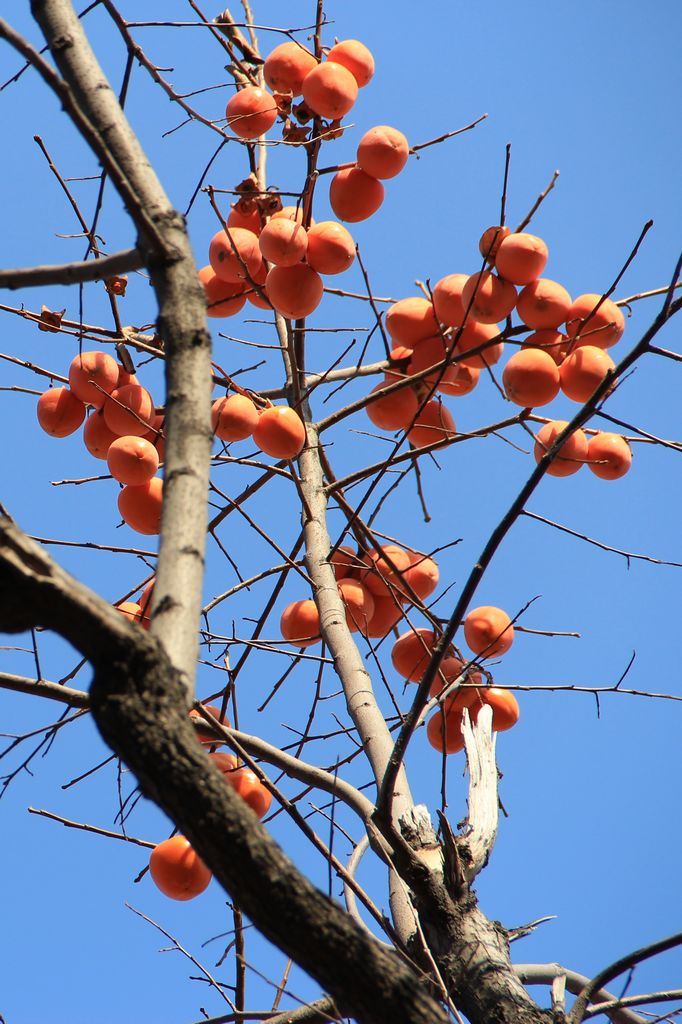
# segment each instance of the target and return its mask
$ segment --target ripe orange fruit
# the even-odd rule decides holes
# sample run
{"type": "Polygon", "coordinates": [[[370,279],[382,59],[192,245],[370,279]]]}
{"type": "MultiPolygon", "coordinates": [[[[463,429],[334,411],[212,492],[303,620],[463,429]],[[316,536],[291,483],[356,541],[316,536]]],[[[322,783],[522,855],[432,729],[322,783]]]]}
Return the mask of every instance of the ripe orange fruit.
{"type": "Polygon", "coordinates": [[[394,342],[401,346],[413,347],[419,342],[438,333],[438,325],[432,303],[426,298],[419,296],[414,296],[399,300],[390,306],[386,313],[385,320],[386,329],[394,342]]]}
{"type": "Polygon", "coordinates": [[[550,329],[541,329],[527,336],[522,343],[522,348],[537,348],[542,349],[550,354],[557,365],[560,365],[565,357],[569,341],[565,335],[550,329]]]}
{"type": "MultiPolygon", "coordinates": [[[[393,431],[407,428],[412,422],[416,416],[419,404],[416,394],[411,387],[404,387],[386,395],[376,398],[364,407],[368,417],[373,424],[383,430],[393,431]]],[[[387,378],[382,382],[375,386],[369,394],[374,393],[394,382],[393,378],[387,378]]]]}
{"type": "Polygon", "coordinates": [[[546,405],[556,397],[560,389],[560,375],[558,366],[550,354],[538,348],[520,349],[510,358],[503,371],[503,384],[507,397],[513,402],[525,408],[546,405]]]}
{"type": "Polygon", "coordinates": [[[409,441],[414,448],[422,448],[435,442],[450,439],[456,435],[456,427],[455,422],[449,410],[440,402],[436,400],[429,400],[415,420],[414,425],[409,431],[407,435],[409,441]]]}
{"type": "Polygon", "coordinates": [[[234,755],[217,751],[208,752],[208,757],[219,770],[225,775],[232,773],[239,767],[238,758],[234,755]]]}
{"type": "Polygon", "coordinates": [[[278,115],[278,108],[272,95],[265,90],[254,86],[247,86],[236,93],[229,101],[226,108],[227,127],[242,139],[255,139],[267,132],[274,124],[278,115]]]}
{"type": "MultiPolygon", "coordinates": [[[[478,700],[478,691],[477,686],[482,685],[482,677],[480,673],[470,671],[466,676],[466,683],[475,685],[462,685],[452,694],[445,699],[445,705],[446,714],[453,714],[471,706],[478,700]]],[[[442,660],[439,670],[432,683],[429,692],[429,697],[438,697],[446,686],[458,679],[464,673],[465,663],[455,656],[451,656],[442,660]]]]}
{"type": "Polygon", "coordinates": [[[141,611],[140,623],[144,628],[148,630],[151,624],[151,609],[153,589],[155,582],[155,577],[145,586],[138,601],[141,611]]]}
{"type": "Polygon", "coordinates": [[[336,63],[341,65],[350,71],[354,77],[359,87],[363,87],[368,84],[374,74],[375,66],[373,55],[366,46],[354,38],[336,43],[327,53],[327,61],[336,63]]]}
{"type": "MultiPolygon", "coordinates": [[[[559,477],[569,476],[577,472],[582,466],[587,457],[588,449],[588,441],[583,431],[579,428],[561,445],[560,452],[546,470],[547,475],[559,477]]],[[[557,437],[567,426],[567,421],[555,420],[547,423],[539,430],[534,450],[535,462],[539,463],[541,459],[553,445],[557,437]]]]}
{"type": "Polygon", "coordinates": [[[428,664],[436,642],[435,632],[431,629],[423,628],[411,629],[400,635],[393,646],[391,653],[392,664],[396,672],[408,681],[419,682],[428,664]]]}
{"type": "Polygon", "coordinates": [[[262,225],[259,210],[255,205],[247,211],[244,211],[239,204],[232,204],[227,221],[227,227],[231,229],[237,227],[248,230],[259,236],[262,229],[262,225]]]}
{"type": "Polygon", "coordinates": [[[592,293],[577,297],[568,310],[565,318],[568,337],[573,338],[580,334],[578,345],[590,345],[605,349],[615,345],[621,338],[625,328],[625,320],[619,307],[609,299],[604,299],[595,313],[595,308],[603,297],[592,293]]]}
{"type": "Polygon", "coordinates": [[[294,41],[289,41],[279,45],[266,57],[263,68],[265,82],[273,92],[295,96],[301,95],[303,82],[308,73],[318,64],[314,55],[305,47],[294,41]]]}
{"type": "Polygon", "coordinates": [[[357,163],[360,168],[373,177],[379,179],[389,179],[394,177],[402,171],[409,157],[409,144],[404,134],[398,130],[389,126],[382,125],[372,128],[364,134],[358,145],[357,152],[357,163]]]}
{"type": "Polygon", "coordinates": [[[495,324],[509,316],[516,304],[517,294],[515,287],[507,281],[496,276],[489,271],[484,271],[471,275],[467,280],[462,291],[462,304],[465,310],[469,309],[469,316],[480,323],[489,324],[495,324]]]}
{"type": "Polygon", "coordinates": [[[243,228],[231,228],[217,232],[209,244],[209,262],[215,273],[221,280],[233,283],[245,282],[248,276],[253,277],[261,267],[262,257],[259,245],[259,236],[243,228]]]}
{"type": "Polygon", "coordinates": [[[208,317],[215,318],[231,316],[241,311],[246,302],[245,289],[245,282],[229,282],[222,279],[217,275],[211,266],[207,265],[198,272],[199,279],[203,285],[206,296],[208,317]]]}
{"type": "Polygon", "coordinates": [[[439,752],[448,754],[458,752],[464,748],[464,738],[462,732],[462,714],[457,712],[449,714],[439,708],[427,723],[427,738],[432,747],[439,752]]]}
{"type": "Polygon", "coordinates": [[[589,440],[587,454],[587,466],[597,477],[607,480],[619,479],[629,471],[632,461],[632,452],[627,442],[621,435],[607,432],[599,432],[589,440]]]}
{"type": "MultiPolygon", "coordinates": [[[[409,365],[409,375],[414,375],[442,362],[453,355],[454,343],[451,339],[447,346],[442,336],[438,335],[419,342],[414,349],[409,365]]],[[[460,363],[452,363],[421,379],[421,382],[445,394],[452,394],[460,371],[460,363]]]]}
{"type": "Polygon", "coordinates": [[[258,271],[252,275],[252,282],[247,283],[246,297],[250,303],[260,309],[271,310],[273,308],[267,297],[267,293],[265,289],[268,271],[266,264],[262,263],[258,271]],[[259,285],[264,297],[257,291],[253,284],[259,285]]]}
{"type": "Polygon", "coordinates": [[[308,647],[317,643],[320,638],[320,622],[317,607],[312,599],[304,599],[293,602],[285,608],[280,621],[280,629],[283,639],[297,647],[308,647]]]}
{"type": "Polygon", "coordinates": [[[546,264],[548,256],[548,250],[544,241],[536,236],[528,233],[510,233],[500,242],[495,261],[495,266],[500,276],[515,285],[525,285],[529,284],[540,276],[546,264]]]}
{"type": "Polygon", "coordinates": [[[505,653],[512,646],[514,635],[514,628],[508,615],[503,610],[493,606],[482,606],[472,610],[466,617],[463,624],[465,640],[470,649],[476,654],[486,658],[491,658],[505,653]]]}
{"type": "Polygon", "coordinates": [[[585,345],[579,347],[566,357],[560,367],[560,375],[561,389],[566,396],[574,401],[583,403],[587,401],[609,372],[615,368],[614,362],[604,349],[594,346],[585,345]]]}
{"type": "Polygon", "coordinates": [[[438,389],[451,396],[464,396],[474,390],[479,380],[481,369],[460,362],[457,376],[454,382],[449,382],[447,389],[443,388],[438,389]]]}
{"type": "Polygon", "coordinates": [[[84,403],[73,394],[67,387],[47,389],[40,397],[37,404],[37,416],[39,424],[44,431],[54,437],[65,437],[75,432],[84,421],[86,412],[84,403]]]}
{"type": "Polygon", "coordinates": [[[361,566],[361,561],[354,549],[347,545],[339,545],[330,557],[330,561],[334,569],[336,579],[339,580],[355,575],[355,570],[361,566]]]}
{"type": "Polygon", "coordinates": [[[308,236],[306,230],[299,224],[294,221],[284,218],[276,218],[270,220],[261,231],[259,238],[259,245],[262,257],[266,260],[278,266],[293,266],[301,261],[305,257],[308,246],[308,236]]]}
{"type": "Polygon", "coordinates": [[[306,437],[305,427],[295,410],[288,406],[272,406],[260,411],[258,422],[253,432],[253,438],[257,446],[265,453],[279,459],[293,459],[299,454],[304,445],[306,437]]]}
{"type": "Polygon", "coordinates": [[[127,601],[115,606],[118,611],[131,622],[141,624],[142,612],[140,605],[135,602],[127,601]]]}
{"type": "Polygon", "coordinates": [[[156,474],[159,464],[159,456],[157,451],[149,441],[141,437],[128,435],[116,438],[109,447],[107,455],[107,462],[110,472],[114,479],[124,484],[141,485],[147,483],[156,474]]]}
{"type": "Polygon", "coordinates": [[[492,725],[493,731],[504,731],[515,725],[521,715],[517,700],[511,691],[494,687],[484,687],[476,691],[478,698],[472,705],[472,717],[475,722],[484,703],[489,705],[493,708],[492,725]]]}
{"type": "MultiPolygon", "coordinates": [[[[439,570],[437,564],[431,557],[413,552],[409,552],[409,565],[403,572],[403,579],[412,589],[419,599],[423,601],[434,592],[438,585],[439,579],[439,570]]],[[[404,595],[407,596],[407,590],[404,595]]]]}
{"type": "Polygon", "coordinates": [[[145,535],[156,535],[160,532],[163,491],[163,480],[158,477],[154,477],[145,484],[141,485],[127,485],[120,492],[118,498],[118,508],[122,518],[135,531],[145,535]]]}
{"type": "Polygon", "coordinates": [[[286,318],[294,320],[308,316],[316,309],[323,297],[324,285],[320,275],[310,267],[304,264],[298,264],[294,266],[273,266],[266,276],[265,288],[269,299],[275,309],[286,318]]]}
{"type": "Polygon", "coordinates": [[[360,573],[360,579],[367,588],[374,595],[387,598],[399,590],[403,572],[410,567],[411,561],[409,553],[395,544],[389,544],[381,547],[380,553],[374,550],[364,555],[361,560],[364,566],[360,573]],[[394,569],[388,564],[387,557],[396,568],[394,569]]]}
{"type": "Polygon", "coordinates": [[[455,353],[461,357],[460,364],[474,368],[479,369],[494,365],[498,362],[502,355],[504,348],[503,340],[492,341],[500,338],[499,328],[495,325],[467,321],[467,325],[463,329],[455,331],[454,338],[456,338],[455,353]],[[484,346],[479,352],[472,351],[480,348],[484,346]]]}
{"type": "Polygon", "coordinates": [[[107,426],[101,411],[93,411],[86,420],[83,427],[83,441],[88,452],[94,457],[105,461],[110,444],[119,436],[111,431],[107,426]]]}
{"type": "Polygon", "coordinates": [[[119,373],[119,366],[113,357],[101,351],[82,352],[74,358],[70,365],[68,373],[70,387],[73,394],[83,402],[90,404],[99,410],[103,405],[107,394],[111,393],[118,385],[119,373]],[[95,385],[99,385],[99,390],[95,385]]]}
{"type": "Polygon", "coordinates": [[[236,441],[245,439],[251,436],[258,422],[258,411],[253,403],[246,395],[234,394],[229,396],[217,399],[213,404],[211,412],[212,428],[215,436],[224,441],[236,441]]]}
{"type": "MultiPolygon", "coordinates": [[[[270,219],[272,220],[281,218],[293,220],[300,224],[303,224],[303,208],[302,204],[297,206],[285,206],[273,213],[270,219]]],[[[310,227],[314,226],[315,223],[314,219],[310,218],[310,227]]]]}
{"type": "Polygon", "coordinates": [[[469,275],[463,274],[450,274],[438,281],[432,290],[433,306],[438,319],[447,326],[461,326],[464,321],[465,313],[465,308],[462,302],[462,291],[469,275]]]}
{"type": "Polygon", "coordinates": [[[117,384],[117,387],[122,387],[128,384],[139,384],[139,381],[135,373],[128,373],[122,365],[118,365],[119,373],[117,384]]]}
{"type": "Polygon", "coordinates": [[[339,170],[332,179],[329,193],[330,203],[335,215],[342,221],[354,223],[367,219],[377,211],[383,202],[385,191],[382,183],[357,166],[339,170]]]}
{"type": "Polygon", "coordinates": [[[186,838],[181,835],[176,835],[160,843],[153,849],[150,859],[149,866],[151,877],[156,885],[164,895],[177,900],[188,900],[197,896],[207,888],[213,875],[196,853],[186,838]]]}
{"type": "Polygon", "coordinates": [[[163,463],[165,456],[165,437],[163,431],[165,417],[160,414],[156,414],[152,422],[150,430],[141,436],[152,444],[155,448],[158,454],[159,462],[163,463]]]}
{"type": "Polygon", "coordinates": [[[519,295],[516,307],[519,316],[527,326],[535,330],[550,329],[555,328],[565,321],[568,312],[571,307],[571,297],[565,288],[556,282],[546,278],[539,278],[522,289],[519,295]]]}
{"type": "Polygon", "coordinates": [[[338,589],[346,609],[346,623],[351,632],[365,632],[369,622],[374,614],[375,604],[373,595],[363,583],[350,577],[346,577],[338,582],[338,589]]]}
{"type": "Polygon", "coordinates": [[[484,231],[479,240],[479,252],[489,263],[494,264],[497,253],[502,240],[510,234],[510,230],[507,226],[491,226],[484,231]]]}
{"type": "Polygon", "coordinates": [[[233,771],[228,771],[225,776],[232,787],[256,815],[260,820],[266,815],[272,803],[272,794],[263,784],[255,773],[245,765],[233,771]]]}
{"type": "MultiPolygon", "coordinates": [[[[202,745],[210,746],[215,745],[224,745],[224,741],[217,737],[211,732],[210,728],[201,715],[196,709],[192,708],[189,712],[189,717],[193,719],[195,723],[195,729],[197,737],[202,745]]],[[[215,705],[202,705],[205,711],[209,713],[217,722],[230,728],[230,721],[226,714],[221,714],[221,708],[215,705]]]]}
{"type": "Polygon", "coordinates": [[[152,424],[155,414],[153,401],[148,391],[139,385],[130,384],[115,389],[108,397],[103,408],[103,415],[106,426],[119,437],[128,435],[141,436],[147,432],[152,424]]]}
{"type": "Polygon", "coordinates": [[[364,636],[371,638],[378,638],[386,636],[397,624],[403,616],[403,610],[397,597],[389,597],[383,598],[374,594],[374,612],[366,625],[361,630],[364,636]]]}
{"type": "Polygon", "coordinates": [[[308,232],[308,245],[306,258],[309,266],[318,273],[331,275],[340,273],[348,269],[354,261],[356,252],[354,240],[346,228],[334,221],[325,221],[312,226],[308,232]]]}
{"type": "Polygon", "coordinates": [[[338,63],[325,62],[317,65],[306,75],[302,85],[302,92],[306,106],[316,114],[328,120],[339,120],[351,110],[357,98],[358,92],[358,84],[353,75],[347,68],[338,63]]]}

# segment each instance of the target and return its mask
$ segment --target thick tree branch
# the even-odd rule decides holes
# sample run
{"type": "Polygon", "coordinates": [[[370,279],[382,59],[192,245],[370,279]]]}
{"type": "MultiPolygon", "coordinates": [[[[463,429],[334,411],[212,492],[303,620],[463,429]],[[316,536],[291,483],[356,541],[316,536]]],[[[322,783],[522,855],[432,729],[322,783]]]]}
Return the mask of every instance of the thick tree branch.
{"type": "Polygon", "coordinates": [[[40,266],[10,270],[0,270],[0,288],[15,289],[48,285],[69,285],[98,280],[140,269],[143,265],[142,257],[137,249],[133,248],[109,255],[96,260],[76,261],[64,264],[40,266]]]}

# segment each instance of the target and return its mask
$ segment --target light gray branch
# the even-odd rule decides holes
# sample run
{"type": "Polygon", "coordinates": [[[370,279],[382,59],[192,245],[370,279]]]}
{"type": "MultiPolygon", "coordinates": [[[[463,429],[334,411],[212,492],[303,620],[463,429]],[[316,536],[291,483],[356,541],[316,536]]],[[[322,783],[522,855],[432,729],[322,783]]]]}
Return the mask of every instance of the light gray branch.
{"type": "Polygon", "coordinates": [[[140,269],[143,265],[143,260],[137,248],[132,248],[100,258],[55,265],[50,265],[4,270],[0,270],[0,287],[12,290],[21,288],[51,285],[69,285],[98,280],[140,269]]]}

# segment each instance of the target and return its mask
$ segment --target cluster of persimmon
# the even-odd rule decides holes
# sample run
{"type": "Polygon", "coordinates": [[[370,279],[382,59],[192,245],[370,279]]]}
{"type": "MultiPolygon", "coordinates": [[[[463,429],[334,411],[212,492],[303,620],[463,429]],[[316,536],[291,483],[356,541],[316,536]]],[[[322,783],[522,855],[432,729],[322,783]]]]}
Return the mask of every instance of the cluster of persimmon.
{"type": "MultiPolygon", "coordinates": [[[[150,857],[149,868],[152,879],[163,894],[174,899],[184,901],[196,897],[208,887],[213,875],[183,835],[176,835],[155,846],[150,857]]],[[[223,774],[230,785],[260,820],[268,813],[273,796],[254,771],[240,764],[238,758],[233,755],[211,750],[207,755],[223,774]]],[[[197,735],[202,745],[214,747],[222,742],[211,736],[210,729],[203,733],[197,723],[197,735]]],[[[219,708],[211,705],[204,705],[205,710],[219,721],[226,721],[219,708]]],[[[198,724],[201,719],[196,711],[191,710],[190,714],[198,724]]]]}
{"type": "MultiPolygon", "coordinates": [[[[388,308],[384,323],[394,345],[385,379],[372,390],[379,394],[365,408],[372,423],[384,430],[406,430],[409,442],[416,448],[455,436],[455,420],[441,401],[430,397],[436,392],[455,397],[470,393],[477,384],[481,368],[494,366],[502,357],[504,346],[501,324],[515,311],[530,333],[502,371],[506,398],[525,409],[546,406],[561,392],[572,401],[585,403],[616,366],[606,350],[619,342],[626,324],[618,306],[606,297],[591,293],[573,299],[562,285],[542,276],[549,255],[544,240],[526,232],[510,233],[507,227],[491,227],[482,234],[478,248],[490,267],[472,275],[450,274],[436,283],[430,297],[414,296],[399,300],[388,308]]],[[[626,473],[632,459],[628,443],[618,434],[596,433],[589,442],[577,431],[548,470],[551,475],[567,476],[586,464],[599,478],[616,479],[626,473]]],[[[545,454],[548,438],[555,438],[566,423],[551,421],[540,432],[535,451],[537,461],[545,454]]]]}
{"type": "Polygon", "coordinates": [[[262,452],[279,459],[294,459],[304,447],[306,436],[304,424],[294,409],[288,406],[279,406],[269,403],[264,407],[258,408],[246,393],[236,393],[218,399],[213,403],[211,412],[213,433],[216,437],[226,443],[252,438],[262,452]]]}
{"type": "Polygon", "coordinates": [[[69,387],[50,388],[41,395],[37,404],[38,421],[43,430],[54,437],[65,437],[74,433],[83,425],[83,442],[90,455],[106,462],[113,478],[123,485],[118,497],[119,512],[126,523],[139,533],[150,535],[159,534],[163,485],[162,479],[156,475],[164,455],[163,416],[157,413],[150,393],[110,355],[101,351],[90,351],[78,354],[70,364],[68,373],[69,387]]]}
{"type": "MultiPolygon", "coordinates": [[[[438,567],[433,558],[390,544],[369,552],[354,551],[350,546],[340,545],[330,557],[336,577],[339,593],[345,606],[347,626],[350,630],[369,638],[380,638],[386,636],[404,616],[405,605],[424,601],[437,588],[439,577],[438,567]]],[[[289,604],[282,613],[280,625],[282,637],[289,643],[300,648],[311,646],[320,641],[320,621],[317,605],[313,599],[301,599],[289,604]]]]}
{"type": "MultiPolygon", "coordinates": [[[[475,722],[481,707],[487,704],[492,707],[492,727],[495,732],[511,728],[518,720],[520,713],[518,703],[511,691],[488,685],[471,662],[465,663],[450,646],[430,687],[429,697],[440,698],[440,709],[427,722],[427,737],[431,745],[440,752],[453,753],[463,749],[462,721],[464,709],[468,710],[471,719],[475,722]]],[[[498,657],[507,652],[513,643],[514,627],[507,613],[495,606],[481,606],[470,611],[463,623],[464,640],[474,656],[483,659],[498,657]]],[[[396,672],[409,682],[420,683],[439,637],[430,627],[407,630],[397,638],[391,652],[391,660],[396,672]]]]}
{"type": "MultiPolygon", "coordinates": [[[[260,309],[272,309],[292,320],[308,316],[318,307],[324,292],[323,276],[344,273],[355,260],[355,243],[349,231],[337,221],[314,222],[304,207],[287,207],[269,212],[246,194],[232,208],[224,229],[216,233],[209,246],[209,264],[198,274],[206,292],[209,317],[229,317],[240,311],[247,299],[260,309]]],[[[266,133],[280,116],[285,119],[285,138],[293,99],[303,95],[303,102],[294,109],[297,120],[304,121],[313,116],[327,119],[332,127],[324,137],[337,137],[341,118],[351,110],[360,88],[367,84],[375,71],[371,52],[358,40],[344,40],[330,49],[322,62],[298,42],[285,42],[268,54],[263,67],[264,80],[274,93],[253,85],[242,87],[228,102],[226,112],[228,126],[241,140],[250,141],[266,133]]],[[[341,167],[330,183],[330,204],[341,221],[357,222],[377,211],[385,196],[381,180],[397,176],[409,157],[409,147],[404,134],[386,125],[369,129],[358,145],[355,164],[341,167]]]]}

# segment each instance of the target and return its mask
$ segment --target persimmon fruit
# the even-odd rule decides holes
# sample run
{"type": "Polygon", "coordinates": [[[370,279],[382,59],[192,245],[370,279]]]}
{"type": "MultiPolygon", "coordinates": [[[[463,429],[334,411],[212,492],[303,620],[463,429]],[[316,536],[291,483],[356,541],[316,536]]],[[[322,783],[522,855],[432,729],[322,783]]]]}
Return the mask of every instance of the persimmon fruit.
{"type": "Polygon", "coordinates": [[[317,65],[317,61],[314,55],[305,47],[294,41],[288,41],[277,46],[266,57],[263,67],[263,72],[266,84],[273,92],[283,94],[290,94],[295,97],[301,95],[303,82],[306,77],[317,65]]]}
{"type": "Polygon", "coordinates": [[[302,91],[305,105],[316,114],[328,120],[340,120],[352,109],[358,94],[358,84],[353,74],[345,67],[338,63],[327,61],[314,66],[306,76],[302,84],[302,91]]]}
{"type": "Polygon", "coordinates": [[[332,275],[341,273],[350,268],[354,261],[356,253],[354,240],[346,228],[335,221],[323,221],[311,227],[307,232],[308,243],[306,257],[308,265],[319,274],[332,275]]]}
{"type": "Polygon", "coordinates": [[[462,291],[470,275],[455,273],[446,276],[437,282],[432,290],[433,305],[437,319],[447,326],[463,326],[465,315],[465,307],[462,301],[462,291]]]}
{"type": "Polygon", "coordinates": [[[212,877],[211,872],[198,855],[184,836],[176,835],[158,844],[152,851],[149,863],[150,874],[155,884],[164,895],[177,900],[189,900],[201,894],[208,886],[212,877]]]}
{"type": "Polygon", "coordinates": [[[259,236],[253,232],[242,228],[228,228],[215,233],[209,245],[209,262],[215,273],[222,281],[238,284],[255,275],[261,267],[262,257],[259,245],[259,236]]]}
{"type": "Polygon", "coordinates": [[[65,437],[75,432],[81,425],[85,419],[86,411],[85,404],[66,387],[50,388],[42,393],[38,400],[36,412],[39,424],[44,431],[54,437],[65,437]]]}
{"type": "Polygon", "coordinates": [[[337,42],[327,53],[327,62],[337,63],[349,70],[356,80],[358,87],[363,87],[367,85],[373,76],[375,68],[374,58],[370,50],[360,41],[353,39],[337,42]]]}
{"type": "Polygon", "coordinates": [[[560,382],[562,392],[573,401],[584,403],[589,399],[595,390],[615,367],[614,362],[605,350],[596,346],[585,345],[577,348],[565,358],[560,367],[560,382]]]}
{"type": "Polygon", "coordinates": [[[157,450],[149,441],[137,436],[122,436],[114,440],[107,451],[107,462],[111,475],[122,484],[140,485],[145,484],[155,476],[159,465],[159,456],[157,450]]]}
{"type": "Polygon", "coordinates": [[[91,405],[98,409],[102,407],[106,398],[106,394],[110,394],[118,385],[119,375],[119,365],[113,357],[102,351],[90,351],[80,353],[72,361],[69,367],[68,375],[70,388],[74,395],[83,402],[91,405]]]}
{"type": "Polygon", "coordinates": [[[272,794],[250,768],[243,766],[233,771],[227,772],[225,776],[230,785],[260,820],[269,812],[272,801],[272,794]]]}
{"type": "Polygon", "coordinates": [[[434,306],[427,298],[419,296],[411,296],[397,301],[388,308],[385,318],[386,329],[395,343],[402,346],[413,347],[419,342],[438,333],[438,325],[434,311],[434,306]]]}
{"type": "MultiPolygon", "coordinates": [[[[439,568],[432,557],[409,551],[409,564],[402,574],[403,579],[411,588],[420,600],[424,601],[428,597],[436,590],[439,580],[439,568]]],[[[404,597],[408,596],[407,590],[404,597]]]]}
{"type": "Polygon", "coordinates": [[[349,577],[338,580],[338,589],[346,609],[346,622],[350,632],[365,631],[374,613],[375,607],[374,597],[370,590],[361,581],[349,577]]]}
{"type": "Polygon", "coordinates": [[[308,246],[308,234],[301,224],[285,218],[276,218],[269,221],[262,230],[259,236],[259,246],[263,258],[276,265],[289,267],[301,262],[306,254],[308,246]]]}
{"type": "Polygon", "coordinates": [[[199,279],[204,288],[207,305],[206,315],[211,318],[220,318],[232,316],[241,311],[246,301],[244,281],[232,282],[225,281],[216,274],[212,266],[208,265],[198,271],[199,279]]]}
{"type": "Polygon", "coordinates": [[[480,323],[473,321],[467,321],[466,327],[455,331],[455,352],[460,358],[459,363],[472,368],[480,369],[494,365],[500,360],[504,350],[504,343],[500,338],[500,332],[497,325],[480,323]]]}
{"type": "Polygon", "coordinates": [[[304,425],[297,413],[290,406],[271,406],[261,411],[255,428],[253,432],[253,438],[258,447],[265,453],[279,459],[293,459],[298,455],[304,446],[306,435],[304,425]]]}
{"type": "Polygon", "coordinates": [[[465,311],[469,309],[469,316],[480,323],[489,324],[495,324],[505,319],[514,309],[517,299],[517,291],[513,284],[497,276],[489,271],[483,271],[472,275],[467,280],[462,291],[462,301],[465,311]]]}
{"type": "Polygon", "coordinates": [[[498,225],[489,227],[484,231],[479,240],[479,251],[482,257],[489,263],[494,263],[500,245],[503,239],[507,237],[510,233],[510,229],[505,226],[498,225]]]}
{"type": "MultiPolygon", "coordinates": [[[[189,710],[189,716],[193,721],[197,737],[200,743],[207,746],[219,745],[223,745],[225,741],[213,734],[210,727],[198,710],[195,707],[189,710]]],[[[230,721],[226,714],[221,714],[221,708],[215,705],[205,705],[201,705],[205,711],[220,724],[230,727],[230,721]]]]}
{"type": "Polygon", "coordinates": [[[465,743],[462,731],[462,715],[457,713],[450,714],[439,708],[427,722],[427,738],[431,746],[440,753],[451,754],[464,749],[465,743]]]}
{"type": "Polygon", "coordinates": [[[589,439],[587,454],[587,465],[591,472],[599,478],[607,480],[615,480],[621,478],[629,471],[632,461],[632,452],[627,442],[621,435],[608,432],[599,432],[589,439]]]}
{"type": "Polygon", "coordinates": [[[311,599],[303,599],[291,603],[283,611],[280,622],[280,630],[283,638],[294,646],[304,648],[316,644],[320,638],[320,626],[319,613],[315,602],[311,599]]]}
{"type": "Polygon", "coordinates": [[[108,397],[103,408],[103,414],[106,425],[114,433],[120,437],[129,435],[136,436],[142,436],[149,430],[155,415],[154,406],[151,396],[147,390],[139,385],[129,384],[122,387],[114,389],[108,397]]]}
{"type": "Polygon", "coordinates": [[[410,443],[414,448],[422,448],[439,441],[450,440],[456,435],[456,425],[451,413],[441,402],[434,400],[429,400],[415,419],[414,424],[408,432],[407,436],[410,443]]]}
{"type": "Polygon", "coordinates": [[[402,171],[409,157],[409,144],[404,134],[395,128],[381,124],[370,129],[362,137],[357,148],[357,163],[359,167],[374,178],[383,180],[393,178],[402,171]]]}
{"type": "Polygon", "coordinates": [[[383,202],[385,191],[382,183],[357,166],[339,170],[333,177],[330,185],[329,198],[333,212],[340,220],[351,223],[359,222],[369,218],[377,211],[383,202]]]}
{"type": "Polygon", "coordinates": [[[360,571],[360,578],[364,585],[376,596],[389,597],[397,590],[399,590],[404,571],[409,568],[411,561],[409,553],[395,544],[389,544],[381,547],[380,552],[373,550],[363,556],[362,561],[367,568],[360,571]]]}
{"type": "MultiPolygon", "coordinates": [[[[411,425],[418,411],[419,403],[414,390],[407,386],[374,399],[365,406],[365,410],[368,417],[373,424],[383,430],[393,431],[406,428],[411,425]]],[[[370,394],[380,391],[389,384],[394,383],[394,380],[385,380],[373,388],[370,394]]]]}
{"type": "Polygon", "coordinates": [[[139,485],[126,485],[120,492],[118,498],[118,506],[121,516],[126,523],[137,532],[146,535],[155,535],[160,533],[162,500],[163,496],[163,480],[158,477],[154,477],[145,484],[139,485]]]}
{"type": "Polygon", "coordinates": [[[508,235],[501,240],[495,259],[495,266],[500,276],[515,285],[526,285],[540,277],[548,259],[548,250],[544,240],[530,233],[516,232],[508,235]]]}
{"type": "Polygon", "coordinates": [[[605,349],[614,346],[623,335],[625,327],[624,317],[619,307],[611,300],[596,294],[589,293],[578,296],[567,311],[565,319],[567,333],[570,338],[578,338],[577,344],[594,346],[605,349]]]}
{"type": "Polygon", "coordinates": [[[400,635],[393,646],[391,653],[392,664],[397,673],[408,681],[419,682],[428,664],[436,642],[436,635],[432,629],[421,627],[416,629],[411,629],[400,635]]]}
{"type": "Polygon", "coordinates": [[[477,696],[471,706],[472,720],[476,721],[482,707],[487,704],[492,707],[492,731],[505,731],[511,728],[519,720],[520,712],[518,703],[514,695],[511,691],[495,687],[484,687],[476,691],[477,696]]]}
{"type": "Polygon", "coordinates": [[[255,139],[264,134],[272,127],[277,119],[278,111],[277,105],[272,95],[262,88],[254,86],[247,86],[236,93],[229,101],[226,108],[227,128],[241,138],[247,140],[255,139]]]}
{"type": "Polygon", "coordinates": [[[516,306],[517,313],[523,322],[529,327],[535,330],[555,329],[566,320],[567,314],[571,307],[571,297],[567,290],[559,283],[547,278],[539,278],[523,288],[519,294],[516,306]]]}
{"type": "Polygon", "coordinates": [[[503,383],[506,395],[514,403],[524,408],[543,406],[554,400],[560,389],[560,375],[558,366],[550,354],[538,348],[526,348],[518,351],[511,356],[503,371],[503,383]]]}
{"type": "Polygon", "coordinates": [[[86,418],[83,428],[83,441],[87,450],[92,456],[101,460],[106,460],[109,447],[114,440],[119,436],[108,428],[101,411],[94,411],[86,418]]]}
{"type": "Polygon", "coordinates": [[[374,611],[367,623],[360,631],[364,636],[371,638],[380,638],[386,636],[398,623],[403,618],[404,612],[402,606],[396,596],[383,597],[374,594],[374,611]]]}
{"type": "Polygon", "coordinates": [[[294,266],[273,266],[268,273],[265,282],[265,289],[272,306],[283,316],[292,320],[303,318],[311,314],[317,308],[323,297],[324,287],[320,274],[305,264],[298,264],[294,266]]]}
{"type": "MultiPolygon", "coordinates": [[[[582,429],[577,429],[561,446],[557,455],[547,468],[546,473],[551,476],[564,477],[575,474],[581,468],[587,458],[588,448],[588,441],[582,429]]],[[[557,437],[568,425],[567,421],[555,420],[545,424],[538,432],[534,450],[535,460],[537,464],[554,444],[557,437]]]]}
{"type": "Polygon", "coordinates": [[[492,606],[481,606],[469,612],[463,623],[464,635],[467,644],[474,653],[485,658],[492,658],[506,653],[512,645],[514,637],[514,628],[508,615],[502,609],[492,606]]]}
{"type": "Polygon", "coordinates": [[[259,419],[258,412],[253,402],[245,395],[237,394],[217,399],[213,404],[211,411],[211,419],[213,432],[220,440],[229,442],[243,440],[252,436],[259,419]]]}
{"type": "Polygon", "coordinates": [[[522,343],[522,348],[536,348],[541,349],[547,352],[551,355],[557,365],[561,364],[567,353],[567,348],[570,344],[569,339],[563,334],[555,330],[549,329],[540,329],[527,336],[522,343]]]}

